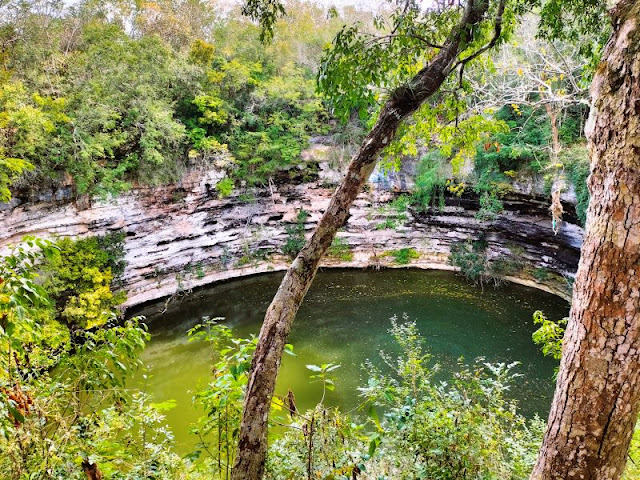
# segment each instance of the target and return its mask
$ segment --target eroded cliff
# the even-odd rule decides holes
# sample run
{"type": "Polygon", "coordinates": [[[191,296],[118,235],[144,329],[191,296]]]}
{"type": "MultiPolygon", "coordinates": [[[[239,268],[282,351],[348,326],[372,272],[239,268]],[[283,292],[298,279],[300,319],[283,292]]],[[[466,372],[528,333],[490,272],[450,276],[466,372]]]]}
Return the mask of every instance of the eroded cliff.
{"type": "MultiPolygon", "coordinates": [[[[90,205],[52,197],[33,202],[16,202],[0,211],[0,246],[18,242],[25,234],[46,237],[99,235],[115,231],[126,232],[125,248],[127,267],[122,280],[128,296],[126,307],[185,292],[195,287],[230,278],[286,268],[290,259],[281,253],[288,236],[287,227],[295,224],[299,208],[310,212],[304,226],[308,235],[328,204],[332,191],[323,179],[309,183],[272,185],[268,188],[250,190],[225,198],[219,198],[214,186],[221,177],[220,171],[196,169],[188,172],[179,184],[154,188],[134,188],[131,192],[109,201],[96,200],[90,205]]],[[[326,267],[400,267],[391,252],[404,248],[412,248],[420,256],[401,266],[424,268],[452,269],[448,262],[451,246],[462,239],[483,240],[488,258],[509,260],[518,268],[508,276],[513,280],[566,295],[564,277],[569,281],[577,267],[583,230],[573,223],[564,222],[557,236],[552,233],[547,201],[543,198],[512,193],[503,199],[505,211],[492,221],[477,220],[478,200],[473,194],[465,193],[461,197],[447,196],[444,207],[429,214],[418,214],[410,208],[399,213],[390,204],[399,193],[372,187],[360,195],[340,236],[351,252],[346,256],[328,256],[322,264],[326,267]],[[535,278],[534,272],[545,272],[544,278],[535,278]]]]}

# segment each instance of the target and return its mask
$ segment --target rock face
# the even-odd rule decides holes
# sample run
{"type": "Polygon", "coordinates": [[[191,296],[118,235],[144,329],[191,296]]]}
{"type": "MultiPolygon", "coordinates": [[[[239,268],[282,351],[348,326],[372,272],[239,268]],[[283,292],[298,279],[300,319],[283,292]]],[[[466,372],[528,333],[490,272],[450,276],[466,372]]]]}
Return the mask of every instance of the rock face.
{"type": "MultiPolygon", "coordinates": [[[[114,231],[126,231],[126,268],[123,283],[128,293],[127,307],[179,293],[219,280],[262,272],[286,269],[290,260],[280,252],[301,207],[310,213],[304,228],[308,235],[330,201],[332,190],[323,186],[325,182],[272,186],[221,199],[214,188],[221,176],[220,172],[195,170],[188,173],[177,185],[153,188],[137,188],[111,201],[98,201],[88,206],[66,200],[15,204],[0,210],[0,247],[17,243],[25,234],[46,237],[99,235],[114,231]]],[[[578,263],[583,231],[573,223],[563,223],[559,235],[553,235],[546,200],[514,194],[504,199],[505,211],[491,222],[475,219],[479,201],[472,195],[446,198],[445,207],[430,214],[419,214],[411,211],[397,212],[390,202],[399,194],[372,189],[362,193],[353,208],[347,225],[339,235],[350,247],[352,258],[326,258],[324,266],[372,267],[397,266],[389,251],[410,247],[421,255],[408,265],[420,268],[452,269],[447,262],[451,246],[454,242],[482,237],[486,242],[488,257],[507,257],[518,260],[523,268],[514,280],[531,284],[533,268],[554,273],[556,281],[536,286],[562,294],[558,279],[573,277],[578,263]]]]}

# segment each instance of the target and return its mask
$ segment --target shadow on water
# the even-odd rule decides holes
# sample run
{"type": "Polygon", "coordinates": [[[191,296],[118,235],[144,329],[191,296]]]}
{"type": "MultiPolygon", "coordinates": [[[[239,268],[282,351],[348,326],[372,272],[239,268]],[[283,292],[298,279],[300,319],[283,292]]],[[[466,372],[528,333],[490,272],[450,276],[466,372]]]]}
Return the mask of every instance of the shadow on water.
{"type": "MultiPolygon", "coordinates": [[[[337,363],[343,366],[335,372],[337,389],[327,395],[326,402],[348,411],[359,404],[357,388],[366,382],[366,375],[361,366],[367,358],[379,364],[379,350],[393,352],[395,347],[388,333],[390,317],[405,313],[416,322],[435,361],[442,366],[439,377],[446,380],[457,367],[457,359],[462,356],[470,362],[477,357],[485,357],[488,362],[521,362],[517,370],[521,375],[510,394],[518,400],[522,414],[546,417],[554,388],[552,376],[556,362],[543,357],[531,340],[533,311],[541,308],[552,320],[568,315],[569,305],[564,300],[539,290],[512,284],[482,292],[450,272],[413,270],[324,270],[319,273],[298,315],[289,339],[294,345],[297,357],[284,357],[276,393],[284,394],[291,387],[300,409],[310,408],[321,399],[321,385],[309,383],[305,364],[337,363]]],[[[211,368],[211,357],[207,345],[187,341],[186,332],[205,317],[224,317],[237,336],[257,335],[266,310],[280,283],[283,273],[273,273],[231,281],[203,289],[174,305],[164,314],[157,313],[165,306],[163,302],[146,306],[141,313],[146,315],[153,338],[141,358],[149,367],[151,377],[146,386],[156,402],[175,398],[178,407],[167,413],[167,420],[174,432],[179,449],[184,449],[196,442],[188,433],[189,426],[201,414],[191,403],[192,393],[206,382],[211,368]]]]}

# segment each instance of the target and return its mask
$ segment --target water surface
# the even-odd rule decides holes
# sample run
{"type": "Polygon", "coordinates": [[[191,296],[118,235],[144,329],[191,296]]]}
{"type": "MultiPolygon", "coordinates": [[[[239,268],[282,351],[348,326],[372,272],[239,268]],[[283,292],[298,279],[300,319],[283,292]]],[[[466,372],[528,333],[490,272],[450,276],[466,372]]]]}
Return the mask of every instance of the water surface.
{"type": "MultiPolygon", "coordinates": [[[[298,357],[284,357],[276,393],[283,394],[292,388],[300,409],[312,408],[322,397],[320,384],[309,384],[306,364],[337,363],[342,365],[336,372],[336,390],[327,394],[326,402],[348,410],[358,405],[357,387],[366,383],[366,375],[361,366],[367,358],[379,365],[379,350],[393,352],[395,347],[388,333],[391,317],[406,314],[415,321],[434,358],[443,367],[439,377],[446,379],[457,366],[457,359],[462,356],[470,362],[477,357],[485,357],[488,362],[522,362],[517,371],[523,375],[510,392],[519,402],[523,413],[529,417],[536,413],[546,418],[554,387],[552,376],[556,362],[543,357],[531,340],[533,311],[543,309],[549,318],[557,319],[567,315],[569,306],[566,301],[541,291],[509,283],[498,289],[486,288],[484,292],[448,271],[396,270],[326,270],[319,273],[298,315],[289,339],[298,357]]],[[[165,305],[159,303],[145,309],[153,338],[141,358],[150,368],[151,378],[145,388],[154,395],[154,401],[177,400],[177,408],[167,413],[167,421],[173,429],[179,449],[186,449],[195,442],[188,433],[189,426],[201,414],[192,404],[192,393],[206,382],[211,368],[211,352],[203,343],[188,342],[186,332],[205,317],[224,317],[237,336],[245,336],[258,332],[267,307],[279,285],[282,273],[272,273],[223,283],[202,290],[174,305],[164,314],[156,314],[165,305]]]]}

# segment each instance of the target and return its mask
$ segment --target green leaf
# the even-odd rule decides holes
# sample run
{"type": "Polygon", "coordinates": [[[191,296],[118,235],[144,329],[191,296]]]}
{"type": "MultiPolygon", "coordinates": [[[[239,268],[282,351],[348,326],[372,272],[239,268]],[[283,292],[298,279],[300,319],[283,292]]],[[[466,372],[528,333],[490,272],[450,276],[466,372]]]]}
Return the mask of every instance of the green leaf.
{"type": "Polygon", "coordinates": [[[378,414],[373,404],[370,404],[368,410],[367,415],[368,415],[370,419],[372,419],[376,426],[378,430],[379,431],[383,431],[379,418],[378,414]]]}

